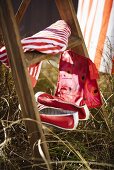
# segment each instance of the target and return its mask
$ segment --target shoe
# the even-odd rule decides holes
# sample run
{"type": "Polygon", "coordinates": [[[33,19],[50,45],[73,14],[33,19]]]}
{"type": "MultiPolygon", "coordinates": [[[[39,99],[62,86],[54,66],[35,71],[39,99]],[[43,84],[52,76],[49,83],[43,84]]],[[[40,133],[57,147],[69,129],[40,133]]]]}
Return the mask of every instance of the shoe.
{"type": "Polygon", "coordinates": [[[63,111],[62,109],[58,109],[45,107],[43,108],[40,110],[39,109],[41,121],[46,124],[48,124],[56,127],[61,129],[68,130],[75,130],[78,125],[79,120],[78,116],[78,112],[67,111],[65,110],[63,111]]]}
{"type": "MultiPolygon", "coordinates": [[[[40,111],[46,107],[47,108],[60,109],[63,111],[65,111],[67,114],[71,113],[69,112],[78,113],[79,120],[86,120],[88,119],[90,114],[89,110],[86,105],[81,106],[77,106],[77,105],[66,102],[59,98],[60,97],[53,96],[49,94],[42,92],[37,92],[35,95],[36,103],[37,101],[38,110],[40,111]]],[[[52,115],[51,113],[50,115],[52,115]]]]}

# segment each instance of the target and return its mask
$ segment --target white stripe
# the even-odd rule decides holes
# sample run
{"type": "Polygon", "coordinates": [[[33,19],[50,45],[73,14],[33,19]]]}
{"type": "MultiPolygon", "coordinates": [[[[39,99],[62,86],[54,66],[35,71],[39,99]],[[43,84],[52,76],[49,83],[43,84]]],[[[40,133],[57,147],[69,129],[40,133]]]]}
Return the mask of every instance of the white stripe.
{"type": "Polygon", "coordinates": [[[38,70],[36,76],[35,75],[36,79],[37,81],[40,73],[40,72],[42,64],[42,61],[41,61],[38,66],[38,70]]]}
{"type": "Polygon", "coordinates": [[[48,44],[44,46],[45,45],[40,46],[34,45],[29,45],[31,44],[27,45],[26,44],[23,48],[25,53],[26,50],[32,50],[30,49],[34,50],[32,49],[38,49],[36,50],[41,49],[40,52],[42,49],[46,49],[47,50],[49,48],[53,48],[51,47],[55,48],[55,46],[54,45],[50,45],[50,43],[48,46],[48,44]]]}
{"type": "Polygon", "coordinates": [[[0,55],[0,59],[5,56],[6,56],[7,59],[7,53],[6,52],[1,54],[0,55]]]}
{"type": "Polygon", "coordinates": [[[85,33],[85,37],[83,38],[85,38],[85,42],[88,49],[89,38],[90,32],[92,25],[92,24],[94,17],[97,4],[97,0],[95,0],[92,2],[92,6],[90,11],[90,15],[88,16],[88,20],[85,33]]]}
{"type": "Polygon", "coordinates": [[[6,50],[5,46],[4,45],[2,48],[1,46],[0,52],[4,51],[2,50],[6,50]]]}
{"type": "Polygon", "coordinates": [[[78,4],[77,17],[80,24],[81,24],[81,12],[82,14],[81,8],[83,0],[79,0],[78,3],[78,4]]]}
{"type": "Polygon", "coordinates": [[[84,34],[84,31],[87,19],[89,6],[89,0],[84,0],[83,9],[82,16],[81,25],[81,29],[84,34]]]}
{"type": "Polygon", "coordinates": [[[99,49],[96,49],[98,42],[99,35],[101,27],[103,16],[103,12],[105,1],[106,0],[99,0],[101,1],[98,0],[98,8],[97,9],[94,23],[93,28],[91,39],[90,43],[90,47],[89,52],[90,58],[93,62],[94,61],[95,55],[98,50],[99,52],[99,49]]]}
{"type": "Polygon", "coordinates": [[[33,68],[30,68],[29,73],[31,76],[33,73],[33,68]]]}

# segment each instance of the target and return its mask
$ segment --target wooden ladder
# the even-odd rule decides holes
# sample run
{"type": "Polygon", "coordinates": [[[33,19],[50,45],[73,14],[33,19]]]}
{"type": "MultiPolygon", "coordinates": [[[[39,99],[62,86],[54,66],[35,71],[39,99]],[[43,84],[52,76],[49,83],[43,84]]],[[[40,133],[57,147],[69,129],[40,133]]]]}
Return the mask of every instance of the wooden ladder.
{"type": "MultiPolygon", "coordinates": [[[[27,67],[32,64],[36,63],[42,60],[52,57],[52,55],[39,54],[38,52],[31,52],[23,53],[23,52],[20,41],[20,37],[17,24],[19,25],[28,5],[29,5],[30,1],[31,0],[23,0],[17,12],[16,17],[14,15],[11,0],[0,0],[0,14],[1,28],[5,44],[9,58],[9,60],[17,92],[19,100],[22,110],[23,118],[25,119],[25,123],[27,130],[28,134],[28,138],[30,142],[31,148],[33,152],[33,155],[37,163],[41,163],[44,162],[46,163],[45,167],[40,167],[37,169],[42,170],[46,168],[49,170],[52,169],[50,158],[46,141],[45,136],[42,129],[42,125],[36,104],[33,91],[28,73],[27,67]],[[37,145],[33,145],[37,142],[35,141],[40,141],[41,139],[41,147],[43,151],[44,155],[44,157],[41,156],[38,149],[37,145]]],[[[61,19],[65,20],[69,25],[71,29],[71,36],[69,40],[68,48],[73,49],[77,53],[85,56],[88,57],[88,54],[84,41],[80,28],[75,11],[72,0],[55,0],[61,19]]]]}

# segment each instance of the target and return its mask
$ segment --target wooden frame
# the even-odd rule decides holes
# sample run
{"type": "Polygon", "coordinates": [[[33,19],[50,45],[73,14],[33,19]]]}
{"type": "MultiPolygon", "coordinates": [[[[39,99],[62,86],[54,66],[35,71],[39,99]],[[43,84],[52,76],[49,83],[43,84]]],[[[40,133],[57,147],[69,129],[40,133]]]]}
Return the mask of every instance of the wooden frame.
{"type": "Polygon", "coordinates": [[[9,60],[16,88],[23,115],[24,118],[29,118],[29,122],[27,119],[25,122],[28,133],[29,140],[31,145],[31,148],[33,152],[33,158],[37,164],[39,163],[43,163],[44,161],[38,150],[37,141],[41,139],[41,145],[42,151],[44,154],[46,162],[45,161],[46,165],[42,168],[38,168],[39,170],[42,169],[42,170],[46,168],[49,170],[51,169],[50,163],[50,159],[48,150],[45,137],[43,133],[42,126],[40,119],[40,118],[36,104],[33,91],[28,73],[28,72],[24,59],[24,54],[21,46],[19,33],[15,19],[15,17],[13,11],[11,0],[1,0],[0,3],[0,14],[1,26],[4,40],[9,58],[9,60]]]}
{"type": "MultiPolygon", "coordinates": [[[[31,84],[28,73],[27,67],[31,64],[33,64],[45,59],[52,57],[52,55],[46,55],[36,52],[28,52],[24,54],[20,43],[20,38],[18,29],[17,24],[19,25],[26,10],[30,2],[30,0],[23,0],[16,14],[16,18],[14,15],[11,0],[0,0],[0,16],[2,32],[10,62],[11,68],[15,83],[16,89],[19,99],[20,104],[22,109],[23,117],[32,119],[34,122],[25,121],[28,132],[28,136],[32,136],[28,139],[30,140],[31,148],[33,148],[35,142],[41,139],[42,143],[41,147],[45,156],[46,164],[46,168],[49,170],[51,169],[50,160],[50,158],[47,146],[45,137],[43,133],[42,126],[40,119],[40,118],[37,107],[35,102],[33,90],[31,84]]],[[[88,57],[88,54],[84,41],[80,28],[76,15],[72,0],[55,0],[55,2],[59,11],[61,18],[62,19],[66,21],[69,25],[71,29],[71,36],[69,40],[68,48],[73,49],[77,53],[85,56],[88,57]]],[[[33,154],[38,163],[42,163],[43,159],[40,154],[37,147],[36,146],[33,154]]],[[[41,168],[39,168],[39,170],[41,169],[45,169],[45,167],[41,168]]]]}

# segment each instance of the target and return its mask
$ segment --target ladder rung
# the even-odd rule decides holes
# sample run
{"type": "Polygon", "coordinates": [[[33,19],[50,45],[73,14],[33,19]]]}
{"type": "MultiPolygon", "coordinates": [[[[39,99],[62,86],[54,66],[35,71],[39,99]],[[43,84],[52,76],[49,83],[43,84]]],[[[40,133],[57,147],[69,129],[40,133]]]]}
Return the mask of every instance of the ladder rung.
{"type": "MultiPolygon", "coordinates": [[[[51,59],[49,58],[53,57],[53,54],[43,54],[39,52],[26,52],[25,55],[25,61],[27,66],[32,65],[30,64],[34,64],[46,59],[51,59]]],[[[82,42],[81,38],[80,38],[76,36],[71,36],[69,40],[68,46],[68,50],[69,48],[73,48],[81,44],[82,42]]],[[[59,54],[55,55],[58,56],[59,56],[59,54]]]]}
{"type": "Polygon", "coordinates": [[[69,40],[68,47],[69,48],[73,48],[82,44],[82,39],[76,36],[71,36],[69,40]]]}
{"type": "MultiPolygon", "coordinates": [[[[52,58],[54,55],[52,54],[45,54],[38,52],[26,52],[24,56],[25,56],[25,61],[27,66],[40,62],[40,61],[52,58]]],[[[59,54],[58,53],[58,55],[59,55],[59,54]]]]}

